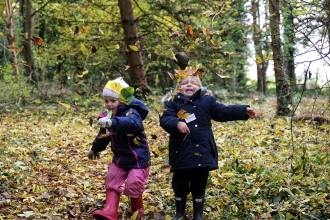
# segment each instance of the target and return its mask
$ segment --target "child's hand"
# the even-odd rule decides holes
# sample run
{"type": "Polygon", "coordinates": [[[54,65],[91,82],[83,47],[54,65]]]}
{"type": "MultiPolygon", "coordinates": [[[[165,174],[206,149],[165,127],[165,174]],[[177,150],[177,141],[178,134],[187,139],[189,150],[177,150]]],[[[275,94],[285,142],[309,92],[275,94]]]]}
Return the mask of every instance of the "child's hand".
{"type": "Polygon", "coordinates": [[[257,117],[257,112],[253,109],[249,107],[247,107],[246,112],[246,113],[249,117],[249,118],[253,119],[257,117]]]}
{"type": "Polygon", "coordinates": [[[111,119],[107,119],[106,117],[102,117],[104,118],[100,118],[98,121],[98,124],[103,128],[107,128],[111,127],[112,123],[111,119]]]}
{"type": "Polygon", "coordinates": [[[91,150],[89,150],[86,156],[90,159],[92,160],[99,159],[100,159],[100,153],[99,152],[95,152],[91,150]]]}
{"type": "Polygon", "coordinates": [[[182,133],[190,133],[190,131],[187,125],[185,125],[187,124],[181,121],[180,120],[177,124],[177,126],[178,130],[182,133]]]}

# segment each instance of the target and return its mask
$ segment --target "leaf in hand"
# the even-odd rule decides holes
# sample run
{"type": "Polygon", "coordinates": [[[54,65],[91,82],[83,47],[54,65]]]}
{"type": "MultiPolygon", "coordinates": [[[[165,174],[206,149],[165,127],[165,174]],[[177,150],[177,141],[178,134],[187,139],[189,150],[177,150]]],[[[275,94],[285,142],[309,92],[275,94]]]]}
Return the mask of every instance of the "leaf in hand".
{"type": "Polygon", "coordinates": [[[186,119],[189,115],[191,113],[186,112],[186,110],[182,109],[177,113],[177,116],[181,119],[186,119]]]}

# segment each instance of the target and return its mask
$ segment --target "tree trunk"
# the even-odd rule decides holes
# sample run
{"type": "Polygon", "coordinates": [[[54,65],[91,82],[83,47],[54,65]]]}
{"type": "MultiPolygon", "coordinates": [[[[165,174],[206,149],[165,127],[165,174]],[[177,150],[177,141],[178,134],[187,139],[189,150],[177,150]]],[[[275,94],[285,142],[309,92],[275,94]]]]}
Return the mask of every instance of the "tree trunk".
{"type": "Polygon", "coordinates": [[[146,86],[146,79],[142,57],[140,51],[140,47],[138,43],[139,37],[137,31],[136,21],[134,18],[133,10],[131,0],[118,0],[124,32],[125,38],[126,48],[129,60],[130,70],[130,78],[132,86],[137,87],[146,86]]]}
{"type": "Polygon", "coordinates": [[[31,77],[29,78],[35,80],[33,76],[33,72],[34,66],[33,61],[32,42],[31,40],[33,32],[33,19],[32,15],[33,11],[32,4],[32,0],[25,0],[25,5],[24,3],[25,9],[25,20],[24,31],[25,36],[23,42],[24,49],[23,49],[25,61],[26,63],[26,75],[31,77]]]}
{"type": "Polygon", "coordinates": [[[281,46],[280,29],[280,17],[279,4],[279,0],[269,0],[270,23],[271,35],[271,40],[272,38],[271,44],[273,52],[274,66],[275,78],[276,84],[277,106],[277,116],[289,116],[291,111],[290,112],[291,98],[290,87],[285,75],[283,68],[283,59],[281,46]]]}
{"type": "MultiPolygon", "coordinates": [[[[262,51],[268,51],[268,48],[263,47],[263,45],[260,41],[261,37],[260,19],[259,6],[259,0],[252,0],[251,2],[251,6],[253,21],[253,40],[254,44],[255,52],[259,57],[263,57],[262,51]]],[[[267,90],[266,77],[266,73],[268,66],[268,62],[263,61],[261,64],[257,64],[257,91],[261,91],[266,94],[267,90]]]]}
{"type": "Polygon", "coordinates": [[[13,12],[11,8],[11,5],[10,0],[5,0],[6,6],[7,19],[6,24],[6,29],[7,29],[9,33],[6,36],[8,40],[9,45],[8,49],[11,51],[13,64],[15,69],[16,77],[17,79],[19,76],[19,70],[17,56],[19,52],[19,50],[15,45],[15,41],[13,27],[13,12]]]}
{"type": "Polygon", "coordinates": [[[295,67],[294,60],[295,46],[294,48],[295,43],[294,36],[295,34],[293,29],[294,25],[292,13],[289,11],[284,13],[286,14],[283,16],[284,24],[284,48],[285,54],[286,60],[285,58],[286,66],[286,72],[290,79],[290,85],[293,89],[296,85],[296,80],[295,67]]]}

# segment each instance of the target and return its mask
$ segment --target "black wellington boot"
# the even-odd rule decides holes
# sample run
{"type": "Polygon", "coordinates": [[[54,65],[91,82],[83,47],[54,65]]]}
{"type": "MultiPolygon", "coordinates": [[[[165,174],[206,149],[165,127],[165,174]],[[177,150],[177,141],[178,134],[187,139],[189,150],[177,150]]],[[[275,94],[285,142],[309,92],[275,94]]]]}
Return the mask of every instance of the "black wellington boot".
{"type": "Polygon", "coordinates": [[[203,220],[203,211],[205,199],[205,196],[203,195],[201,196],[193,196],[193,207],[194,215],[193,220],[203,220]]]}
{"type": "Polygon", "coordinates": [[[185,213],[187,197],[186,196],[184,197],[175,197],[176,210],[176,214],[172,220],[176,220],[185,219],[185,213]]]}

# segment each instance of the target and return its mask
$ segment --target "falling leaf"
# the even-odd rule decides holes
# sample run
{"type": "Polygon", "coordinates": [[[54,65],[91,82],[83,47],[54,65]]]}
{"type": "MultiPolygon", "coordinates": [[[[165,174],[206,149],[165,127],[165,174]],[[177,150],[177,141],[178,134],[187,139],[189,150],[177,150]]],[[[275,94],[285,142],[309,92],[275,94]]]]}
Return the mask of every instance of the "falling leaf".
{"type": "Polygon", "coordinates": [[[35,46],[39,46],[42,45],[43,40],[42,39],[42,38],[35,36],[33,36],[32,39],[34,43],[35,46]]]}
{"type": "Polygon", "coordinates": [[[139,50],[138,46],[132,45],[128,45],[131,50],[135,51],[139,51],[139,50]]]}
{"type": "Polygon", "coordinates": [[[172,73],[168,72],[167,73],[170,77],[173,81],[174,79],[174,77],[172,73]]]}
{"type": "Polygon", "coordinates": [[[187,118],[187,117],[191,114],[185,111],[187,110],[181,109],[177,114],[178,118],[182,119],[182,120],[187,118]]]}
{"type": "Polygon", "coordinates": [[[125,66],[125,71],[129,69],[131,67],[129,66],[125,66]]]}
{"type": "Polygon", "coordinates": [[[79,33],[79,27],[77,26],[76,25],[74,33],[75,35],[79,33]]]}
{"type": "Polygon", "coordinates": [[[89,124],[92,128],[93,122],[93,120],[91,116],[89,119],[89,124]]]}
{"type": "Polygon", "coordinates": [[[82,26],[81,32],[83,33],[87,33],[88,32],[88,28],[84,26],[82,26]]]}
{"type": "Polygon", "coordinates": [[[97,51],[97,49],[95,45],[93,45],[91,51],[92,53],[96,53],[97,51]]]}
{"type": "Polygon", "coordinates": [[[266,61],[270,61],[268,60],[272,59],[273,56],[272,53],[269,53],[266,59],[266,61]]]}
{"type": "Polygon", "coordinates": [[[188,36],[189,37],[194,35],[194,33],[192,27],[190,25],[186,25],[186,36],[188,36]]]}
{"type": "Polygon", "coordinates": [[[256,55],[256,62],[257,64],[261,64],[263,61],[263,60],[260,56],[256,55]]]}
{"type": "Polygon", "coordinates": [[[88,51],[84,44],[82,43],[81,42],[81,47],[80,48],[84,55],[88,55],[88,51]]]}

